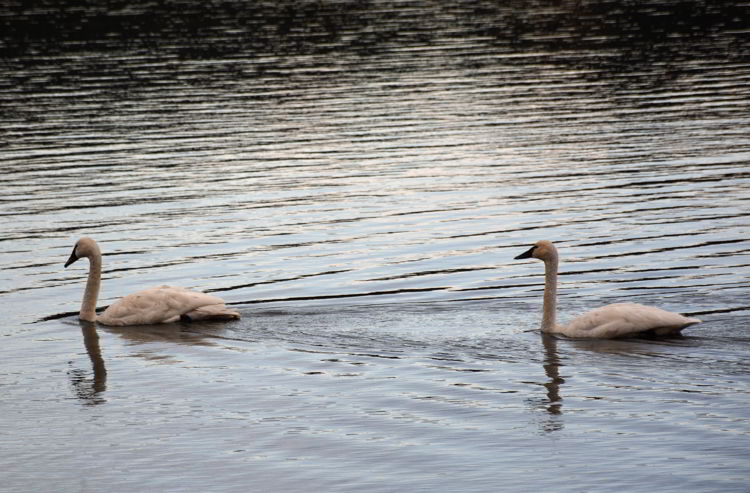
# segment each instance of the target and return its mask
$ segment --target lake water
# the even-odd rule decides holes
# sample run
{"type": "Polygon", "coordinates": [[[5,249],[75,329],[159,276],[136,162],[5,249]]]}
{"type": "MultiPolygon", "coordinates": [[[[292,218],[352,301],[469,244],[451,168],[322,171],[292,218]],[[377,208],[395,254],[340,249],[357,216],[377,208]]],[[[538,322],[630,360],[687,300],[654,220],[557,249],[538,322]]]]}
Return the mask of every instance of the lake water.
{"type": "Polygon", "coordinates": [[[53,1],[27,7],[0,5],[1,102],[0,299],[3,308],[0,419],[0,478],[5,492],[466,491],[747,491],[750,471],[750,31],[746,3],[652,2],[252,2],[152,2],[137,6],[109,0],[72,8],[53,1]],[[80,236],[96,237],[105,253],[100,307],[136,289],[167,283],[220,295],[244,316],[238,322],[90,329],[76,320],[88,268],[85,261],[62,267],[80,236]],[[562,255],[559,320],[616,300],[651,304],[704,319],[677,339],[590,341],[555,339],[539,334],[543,265],[512,259],[539,239],[555,240],[562,255]]]}

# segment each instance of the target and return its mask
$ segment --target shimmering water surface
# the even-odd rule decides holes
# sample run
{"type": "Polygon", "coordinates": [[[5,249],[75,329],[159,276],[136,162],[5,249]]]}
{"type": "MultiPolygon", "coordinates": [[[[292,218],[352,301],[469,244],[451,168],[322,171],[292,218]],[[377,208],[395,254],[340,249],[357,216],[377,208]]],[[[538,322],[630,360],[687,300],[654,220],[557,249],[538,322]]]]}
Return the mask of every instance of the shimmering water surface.
{"type": "Polygon", "coordinates": [[[146,2],[138,6],[112,0],[71,7],[53,2],[0,5],[1,101],[0,296],[3,309],[0,420],[0,474],[4,491],[472,491],[746,491],[750,472],[750,327],[750,29],[747,3],[655,2],[146,2]],[[215,293],[243,313],[240,322],[126,328],[80,327],[77,316],[87,268],[85,261],[62,269],[77,237],[96,237],[105,253],[100,307],[136,289],[168,283],[215,293]],[[704,322],[669,340],[576,341],[545,338],[539,332],[543,265],[511,259],[538,239],[555,240],[561,252],[560,320],[611,301],[633,300],[700,317],[704,322]]]}

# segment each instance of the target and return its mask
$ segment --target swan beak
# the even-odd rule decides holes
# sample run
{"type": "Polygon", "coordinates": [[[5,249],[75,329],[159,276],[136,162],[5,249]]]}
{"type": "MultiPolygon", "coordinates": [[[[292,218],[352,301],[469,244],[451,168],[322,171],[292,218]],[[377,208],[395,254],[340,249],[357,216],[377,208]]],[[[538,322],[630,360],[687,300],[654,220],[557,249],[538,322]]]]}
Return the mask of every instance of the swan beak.
{"type": "Polygon", "coordinates": [[[79,259],[75,252],[75,247],[69,258],[64,265],[65,269],[66,268],[73,263],[79,259]]]}
{"type": "Polygon", "coordinates": [[[536,246],[532,246],[532,247],[523,253],[513,258],[517,260],[520,259],[532,258],[533,254],[534,249],[535,251],[536,246]]]}

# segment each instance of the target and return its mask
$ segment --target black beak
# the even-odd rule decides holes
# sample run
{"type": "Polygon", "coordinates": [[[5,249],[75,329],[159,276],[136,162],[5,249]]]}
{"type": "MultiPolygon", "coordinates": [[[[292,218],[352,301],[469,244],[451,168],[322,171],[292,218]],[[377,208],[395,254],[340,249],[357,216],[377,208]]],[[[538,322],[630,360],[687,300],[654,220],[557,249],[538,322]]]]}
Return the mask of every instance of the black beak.
{"type": "Polygon", "coordinates": [[[69,258],[64,265],[66,268],[73,263],[79,259],[79,257],[77,257],[75,251],[75,246],[69,258]]]}
{"type": "Polygon", "coordinates": [[[535,250],[536,246],[532,246],[532,247],[523,253],[513,258],[516,259],[521,259],[532,258],[533,251],[535,250]]]}

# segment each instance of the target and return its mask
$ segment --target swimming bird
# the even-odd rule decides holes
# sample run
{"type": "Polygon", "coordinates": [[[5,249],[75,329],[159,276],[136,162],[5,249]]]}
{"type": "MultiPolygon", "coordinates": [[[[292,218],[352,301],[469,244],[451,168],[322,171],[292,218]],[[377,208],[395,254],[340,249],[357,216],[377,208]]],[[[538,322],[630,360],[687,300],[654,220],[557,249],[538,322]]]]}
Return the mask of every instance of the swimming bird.
{"type": "Polygon", "coordinates": [[[137,292],[120,299],[108,307],[104,312],[97,316],[96,305],[100,288],[102,258],[100,249],[96,241],[87,237],[82,237],[76,243],[72,253],[64,266],[67,267],[79,259],[85,257],[89,259],[89,273],[79,316],[81,320],[100,323],[111,326],[147,325],[174,322],[180,320],[186,321],[205,320],[230,320],[241,318],[239,313],[226,307],[224,301],[217,297],[179,287],[165,286],[156,287],[137,292]]]}
{"type": "Polygon", "coordinates": [[[574,338],[602,338],[606,339],[642,335],[678,335],[682,329],[702,321],[696,318],[691,318],[655,307],[632,303],[616,303],[595,309],[576,318],[566,325],[556,325],[556,307],[557,279],[559,259],[556,247],[550,241],[540,241],[525,252],[515,257],[515,259],[537,258],[545,262],[545,283],[543,303],[543,314],[541,330],[545,332],[563,335],[574,338]]]}

